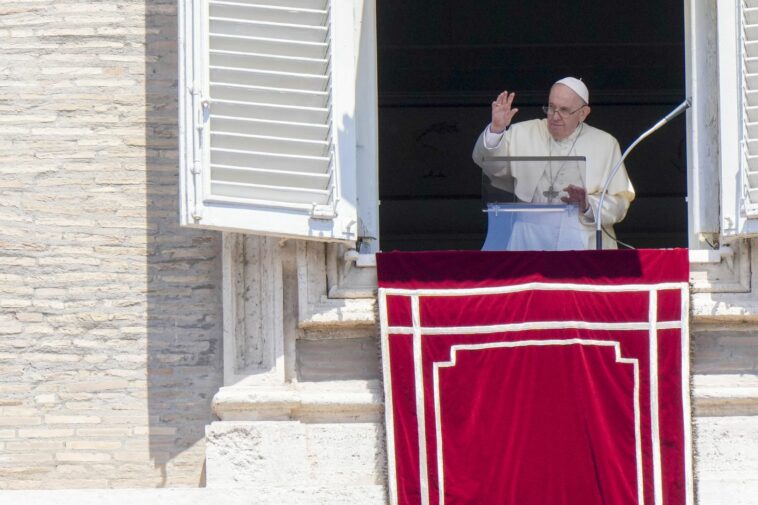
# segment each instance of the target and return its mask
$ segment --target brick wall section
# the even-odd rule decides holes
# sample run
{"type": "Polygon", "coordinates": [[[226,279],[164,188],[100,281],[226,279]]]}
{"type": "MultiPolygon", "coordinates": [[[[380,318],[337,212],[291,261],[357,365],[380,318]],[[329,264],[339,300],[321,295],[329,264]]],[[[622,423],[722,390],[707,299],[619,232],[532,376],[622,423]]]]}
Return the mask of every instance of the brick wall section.
{"type": "Polygon", "coordinates": [[[210,399],[221,383],[220,237],[216,233],[190,231],[178,228],[176,2],[171,0],[27,0],[4,0],[0,5],[0,339],[0,489],[196,486],[203,482],[203,429],[211,419],[210,399]]]}

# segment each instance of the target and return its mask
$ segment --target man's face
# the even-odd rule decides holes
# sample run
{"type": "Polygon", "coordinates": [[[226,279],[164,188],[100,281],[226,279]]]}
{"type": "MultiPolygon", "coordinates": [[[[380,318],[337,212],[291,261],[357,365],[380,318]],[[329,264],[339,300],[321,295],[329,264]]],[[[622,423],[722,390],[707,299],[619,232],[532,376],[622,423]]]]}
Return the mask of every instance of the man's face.
{"type": "Polygon", "coordinates": [[[584,104],[583,100],[572,90],[568,87],[562,84],[555,84],[550,91],[548,105],[554,109],[564,111],[573,111],[579,110],[573,114],[562,116],[556,112],[547,116],[549,131],[553,138],[560,140],[568,137],[587,116],[589,113],[589,106],[582,107],[584,104]]]}

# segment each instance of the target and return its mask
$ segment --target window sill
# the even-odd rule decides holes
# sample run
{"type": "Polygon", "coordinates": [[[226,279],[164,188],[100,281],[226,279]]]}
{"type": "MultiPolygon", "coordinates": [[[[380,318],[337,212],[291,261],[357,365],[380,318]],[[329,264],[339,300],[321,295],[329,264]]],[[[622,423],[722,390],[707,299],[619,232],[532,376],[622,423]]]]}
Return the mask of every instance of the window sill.
{"type": "MultiPolygon", "coordinates": [[[[694,322],[699,323],[722,321],[758,321],[758,299],[752,295],[750,288],[750,251],[749,242],[736,242],[733,247],[726,246],[716,250],[689,250],[691,272],[691,312],[694,322]]],[[[311,304],[308,310],[301,314],[300,328],[320,328],[355,325],[366,326],[377,324],[376,289],[376,254],[360,254],[353,250],[342,253],[335,249],[329,252],[327,262],[331,278],[329,296],[311,304]]]]}

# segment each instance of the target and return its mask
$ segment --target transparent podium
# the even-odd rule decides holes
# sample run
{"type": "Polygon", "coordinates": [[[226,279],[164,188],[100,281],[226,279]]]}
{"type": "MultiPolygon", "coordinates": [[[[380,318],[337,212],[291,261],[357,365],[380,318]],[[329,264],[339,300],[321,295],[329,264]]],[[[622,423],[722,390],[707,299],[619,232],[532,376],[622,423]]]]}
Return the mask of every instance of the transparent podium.
{"type": "Polygon", "coordinates": [[[571,194],[586,187],[586,158],[574,156],[554,157],[506,157],[500,156],[481,159],[483,168],[482,187],[482,209],[488,216],[487,236],[481,250],[487,251],[504,250],[579,250],[588,248],[587,234],[592,230],[580,221],[578,204],[571,202],[571,194]]]}

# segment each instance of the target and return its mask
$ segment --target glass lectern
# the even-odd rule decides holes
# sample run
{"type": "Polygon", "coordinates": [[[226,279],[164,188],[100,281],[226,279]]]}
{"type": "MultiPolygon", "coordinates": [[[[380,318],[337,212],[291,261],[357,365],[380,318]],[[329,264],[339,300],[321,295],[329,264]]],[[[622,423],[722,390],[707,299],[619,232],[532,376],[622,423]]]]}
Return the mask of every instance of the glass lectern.
{"type": "Polygon", "coordinates": [[[482,186],[482,210],[488,214],[488,231],[482,250],[561,250],[586,249],[586,226],[580,222],[578,206],[570,201],[571,193],[586,187],[586,157],[552,157],[522,156],[518,157],[490,157],[482,160],[483,171],[482,186]]]}

